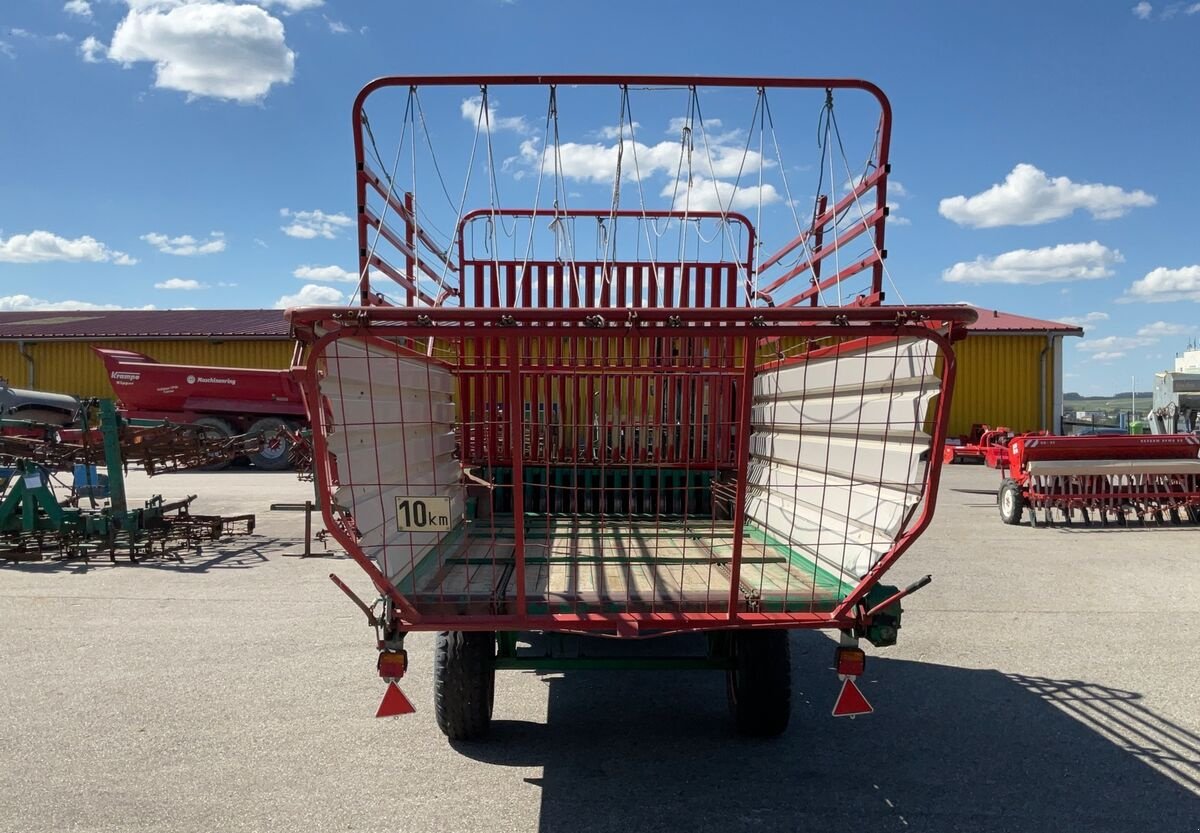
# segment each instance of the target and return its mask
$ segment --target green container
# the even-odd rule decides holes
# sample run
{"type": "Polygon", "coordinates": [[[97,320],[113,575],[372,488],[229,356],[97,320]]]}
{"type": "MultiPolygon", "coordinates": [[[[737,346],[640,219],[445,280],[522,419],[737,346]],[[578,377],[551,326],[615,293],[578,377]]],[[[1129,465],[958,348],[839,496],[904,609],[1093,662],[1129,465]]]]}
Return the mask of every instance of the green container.
{"type": "Polygon", "coordinates": [[[1141,420],[1137,420],[1130,423],[1129,428],[1129,433],[1135,435],[1148,434],[1147,423],[1141,420]]]}

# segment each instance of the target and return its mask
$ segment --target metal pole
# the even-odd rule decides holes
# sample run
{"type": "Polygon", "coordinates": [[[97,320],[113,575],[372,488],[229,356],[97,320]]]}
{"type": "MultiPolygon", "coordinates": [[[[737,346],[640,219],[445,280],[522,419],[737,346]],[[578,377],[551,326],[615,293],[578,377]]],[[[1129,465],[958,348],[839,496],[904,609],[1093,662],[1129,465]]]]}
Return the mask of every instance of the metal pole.
{"type": "MultiPolygon", "coordinates": [[[[121,427],[113,400],[104,399],[99,401],[100,421],[100,428],[102,436],[110,497],[110,507],[114,515],[122,515],[128,510],[124,485],[119,432],[121,427]]],[[[85,424],[84,431],[88,430],[85,424]]]]}

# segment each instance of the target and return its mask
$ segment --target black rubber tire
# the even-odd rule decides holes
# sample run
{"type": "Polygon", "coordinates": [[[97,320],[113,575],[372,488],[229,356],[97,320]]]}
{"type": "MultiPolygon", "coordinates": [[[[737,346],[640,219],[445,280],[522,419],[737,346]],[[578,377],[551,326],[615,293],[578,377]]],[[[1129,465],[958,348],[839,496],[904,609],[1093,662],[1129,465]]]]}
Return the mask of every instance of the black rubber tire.
{"type": "Polygon", "coordinates": [[[479,740],[488,735],[493,710],[495,673],[496,640],[494,632],[445,631],[437,633],[434,668],[434,704],[436,721],[443,734],[450,740],[462,741],[479,740]]]}
{"type": "Polygon", "coordinates": [[[781,629],[736,630],[731,635],[729,645],[735,668],[727,672],[727,693],[731,712],[739,734],[755,737],[774,737],[783,733],[789,724],[791,709],[791,675],[789,631],[781,629]]]}
{"type": "MultiPolygon", "coordinates": [[[[234,432],[230,424],[223,420],[215,417],[201,417],[193,422],[192,425],[205,427],[207,433],[215,434],[224,440],[233,436],[234,432]]],[[[231,466],[232,460],[227,459],[205,466],[199,467],[199,471],[221,471],[231,466]]]]}
{"type": "Polygon", "coordinates": [[[1023,516],[1026,505],[1019,486],[1014,480],[1006,478],[1000,488],[997,499],[1002,521],[1006,524],[1013,525],[1020,524],[1023,516]]]}
{"type": "MultiPolygon", "coordinates": [[[[255,468],[264,471],[286,471],[292,467],[290,456],[292,443],[286,436],[280,436],[277,442],[268,447],[264,447],[261,451],[249,454],[248,458],[255,468]]],[[[276,417],[264,417],[250,425],[247,434],[254,435],[262,433],[274,434],[282,428],[289,427],[285,421],[276,417]]]]}

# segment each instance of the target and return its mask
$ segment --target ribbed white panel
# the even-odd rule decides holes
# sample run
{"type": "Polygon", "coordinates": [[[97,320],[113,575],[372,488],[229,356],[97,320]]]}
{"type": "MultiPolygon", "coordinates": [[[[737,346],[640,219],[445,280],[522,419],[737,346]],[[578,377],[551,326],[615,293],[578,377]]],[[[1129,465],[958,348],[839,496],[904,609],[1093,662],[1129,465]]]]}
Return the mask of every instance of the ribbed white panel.
{"type": "Polygon", "coordinates": [[[358,339],[341,338],[325,350],[325,374],[319,386],[332,414],[326,441],[342,484],[332,493],[335,504],[353,515],[363,549],[394,582],[400,579],[449,533],[429,532],[402,532],[397,530],[396,497],[449,497],[452,530],[462,522],[465,507],[460,465],[453,457],[456,441],[454,430],[455,408],[452,397],[454,381],[448,369],[435,362],[396,353],[358,339]]]}
{"type": "Polygon", "coordinates": [[[848,349],[756,376],[747,516],[781,541],[816,558],[822,566],[837,575],[859,578],[894,544],[913,508],[921,500],[931,438],[924,430],[927,412],[939,390],[939,379],[934,375],[936,352],[933,343],[922,339],[901,339],[856,349],[848,349]]]}

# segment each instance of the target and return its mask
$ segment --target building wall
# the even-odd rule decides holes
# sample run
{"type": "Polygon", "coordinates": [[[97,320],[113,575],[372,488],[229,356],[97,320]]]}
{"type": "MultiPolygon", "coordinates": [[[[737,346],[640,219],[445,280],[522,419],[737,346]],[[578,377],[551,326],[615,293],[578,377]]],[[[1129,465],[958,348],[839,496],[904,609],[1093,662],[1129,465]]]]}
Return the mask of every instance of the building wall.
{"type": "Polygon", "coordinates": [[[281,369],[289,366],[294,342],[287,339],[211,342],[199,340],[70,342],[64,341],[26,342],[26,351],[34,360],[34,377],[31,383],[28,362],[21,356],[16,342],[0,342],[0,375],[14,387],[35,389],[86,397],[113,397],[102,362],[91,349],[92,345],[139,352],[165,363],[233,367],[281,369]]]}
{"type": "Polygon", "coordinates": [[[1005,426],[1017,432],[1054,428],[1057,423],[1054,412],[1056,352],[1061,352],[1062,338],[1053,338],[1050,352],[1046,353],[1044,369],[1046,386],[1044,417],[1039,415],[1041,396],[1039,376],[1043,370],[1041,355],[1048,342],[1046,335],[990,335],[975,333],[955,345],[957,360],[957,376],[948,429],[948,436],[968,434],[973,424],[984,423],[994,427],[1005,426]]]}
{"type": "MultiPolygon", "coordinates": [[[[1039,358],[1048,341],[1043,335],[972,335],[955,345],[959,365],[948,431],[949,437],[968,433],[973,424],[1004,425],[1018,432],[1057,426],[1054,405],[1056,398],[1054,371],[1063,340],[1057,337],[1046,357],[1046,417],[1039,418],[1039,358]]],[[[80,396],[113,396],[101,360],[91,351],[91,342],[26,342],[27,352],[34,358],[34,380],[30,382],[28,365],[14,342],[0,342],[0,375],[12,385],[80,396]]],[[[284,339],[211,342],[196,340],[160,341],[104,341],[96,345],[140,352],[167,363],[260,368],[285,368],[290,362],[294,342],[284,339]]]]}

